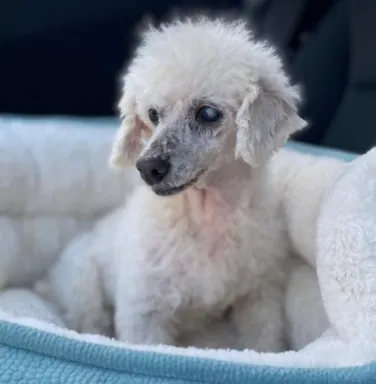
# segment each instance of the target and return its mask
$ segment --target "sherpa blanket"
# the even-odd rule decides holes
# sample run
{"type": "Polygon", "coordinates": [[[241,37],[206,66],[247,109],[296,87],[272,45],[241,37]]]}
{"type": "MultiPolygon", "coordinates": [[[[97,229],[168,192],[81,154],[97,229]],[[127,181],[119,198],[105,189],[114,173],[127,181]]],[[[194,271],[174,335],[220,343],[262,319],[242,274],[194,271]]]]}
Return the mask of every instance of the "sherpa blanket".
{"type": "Polygon", "coordinates": [[[300,351],[277,354],[246,351],[186,349],[162,346],[132,346],[99,336],[78,334],[67,329],[52,308],[27,289],[22,288],[43,274],[56,259],[63,248],[78,233],[89,228],[103,215],[120,204],[132,186],[132,177],[125,180],[121,174],[109,172],[106,165],[109,148],[117,122],[113,120],[24,119],[5,117],[0,119],[0,288],[0,383],[187,383],[376,383],[376,268],[376,150],[354,159],[353,155],[325,150],[291,143],[291,149],[344,158],[352,163],[330,190],[323,203],[318,225],[317,270],[324,304],[331,326],[321,337],[300,351]]]}

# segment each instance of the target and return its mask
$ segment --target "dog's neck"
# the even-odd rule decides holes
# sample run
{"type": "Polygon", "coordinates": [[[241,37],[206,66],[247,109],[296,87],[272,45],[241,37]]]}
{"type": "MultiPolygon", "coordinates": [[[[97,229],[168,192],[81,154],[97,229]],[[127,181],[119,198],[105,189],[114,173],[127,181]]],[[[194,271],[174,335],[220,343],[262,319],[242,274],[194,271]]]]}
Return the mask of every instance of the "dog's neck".
{"type": "Polygon", "coordinates": [[[226,164],[219,168],[207,174],[206,177],[193,187],[184,192],[184,196],[186,200],[190,214],[196,221],[204,221],[215,225],[218,220],[222,219],[226,219],[240,208],[240,209],[246,204],[250,204],[253,194],[258,192],[252,187],[258,188],[259,183],[257,179],[259,178],[260,169],[253,169],[243,161],[239,159],[226,164]]]}

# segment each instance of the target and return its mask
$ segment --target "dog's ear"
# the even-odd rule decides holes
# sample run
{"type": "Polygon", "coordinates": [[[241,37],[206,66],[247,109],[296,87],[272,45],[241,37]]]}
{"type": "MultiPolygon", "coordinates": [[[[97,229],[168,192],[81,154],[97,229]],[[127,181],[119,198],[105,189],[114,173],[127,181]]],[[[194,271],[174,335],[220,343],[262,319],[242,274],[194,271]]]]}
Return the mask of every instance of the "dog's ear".
{"type": "Polygon", "coordinates": [[[113,144],[109,162],[112,167],[124,167],[130,165],[134,165],[138,156],[142,150],[143,146],[142,139],[143,134],[147,128],[137,114],[136,111],[135,99],[130,91],[125,88],[123,95],[119,103],[119,108],[121,112],[121,125],[115,137],[113,144]]]}
{"type": "Polygon", "coordinates": [[[288,80],[281,73],[281,78],[277,79],[268,83],[261,80],[251,82],[247,93],[237,114],[236,119],[237,127],[236,154],[241,157],[252,166],[257,166],[264,163],[274,152],[283,146],[291,134],[303,128],[307,123],[297,115],[297,107],[300,97],[298,88],[288,84],[288,80]]]}

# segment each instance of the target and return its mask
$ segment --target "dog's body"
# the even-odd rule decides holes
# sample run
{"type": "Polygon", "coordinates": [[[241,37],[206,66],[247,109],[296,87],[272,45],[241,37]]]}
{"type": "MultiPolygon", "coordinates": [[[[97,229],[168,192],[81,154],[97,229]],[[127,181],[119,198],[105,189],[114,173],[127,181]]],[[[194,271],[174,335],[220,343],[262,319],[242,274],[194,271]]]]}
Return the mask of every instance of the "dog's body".
{"type": "Polygon", "coordinates": [[[290,239],[284,204],[278,195],[285,187],[274,187],[279,177],[269,171],[269,159],[285,142],[291,134],[305,125],[297,114],[298,92],[290,84],[282,69],[280,61],[266,45],[254,42],[243,24],[226,23],[219,21],[200,20],[196,22],[175,23],[147,33],[127,73],[120,108],[123,120],[113,148],[112,163],[119,165],[136,164],[147,186],[141,183],[127,200],[125,206],[100,223],[94,232],[77,239],[67,250],[49,277],[50,292],[59,303],[69,326],[83,332],[110,333],[111,315],[106,308],[113,308],[115,334],[121,340],[134,343],[187,345],[199,335],[226,324],[233,334],[230,340],[222,329],[223,338],[209,339],[206,346],[217,347],[251,348],[261,351],[280,351],[284,349],[283,305],[287,271],[294,241],[290,239]]]}
{"type": "Polygon", "coordinates": [[[280,216],[263,179],[265,175],[264,170],[258,169],[252,176],[252,181],[247,177],[241,178],[237,170],[232,170],[232,177],[226,176],[222,182],[227,196],[214,191],[193,188],[170,198],[156,196],[148,187],[140,186],[128,200],[126,206],[103,221],[89,239],[85,236],[80,241],[84,243],[82,255],[78,254],[77,244],[62,257],[50,278],[57,300],[62,303],[68,323],[73,328],[83,332],[108,333],[108,314],[102,310],[108,305],[115,308],[115,322],[116,336],[122,340],[137,343],[189,344],[191,336],[204,330],[208,323],[220,320],[231,322],[238,334],[231,335],[231,345],[218,338],[210,342],[212,346],[222,347],[245,348],[251,346],[256,349],[278,351],[283,349],[283,321],[282,317],[283,293],[287,263],[287,247],[282,227],[276,218],[280,216]],[[65,276],[63,283],[58,285],[60,276],[65,276]]]}

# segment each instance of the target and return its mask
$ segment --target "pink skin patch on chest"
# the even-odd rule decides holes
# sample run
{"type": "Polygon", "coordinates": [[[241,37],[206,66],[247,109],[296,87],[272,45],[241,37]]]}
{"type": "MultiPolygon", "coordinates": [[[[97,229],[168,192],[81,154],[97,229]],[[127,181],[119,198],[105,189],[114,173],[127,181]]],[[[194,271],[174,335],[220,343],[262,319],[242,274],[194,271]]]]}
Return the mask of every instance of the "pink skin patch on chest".
{"type": "Polygon", "coordinates": [[[188,218],[198,227],[201,234],[205,236],[210,246],[209,258],[216,258],[229,231],[229,225],[233,211],[233,207],[228,203],[218,189],[212,188],[199,189],[194,187],[190,189],[186,192],[186,213],[188,218]]]}

